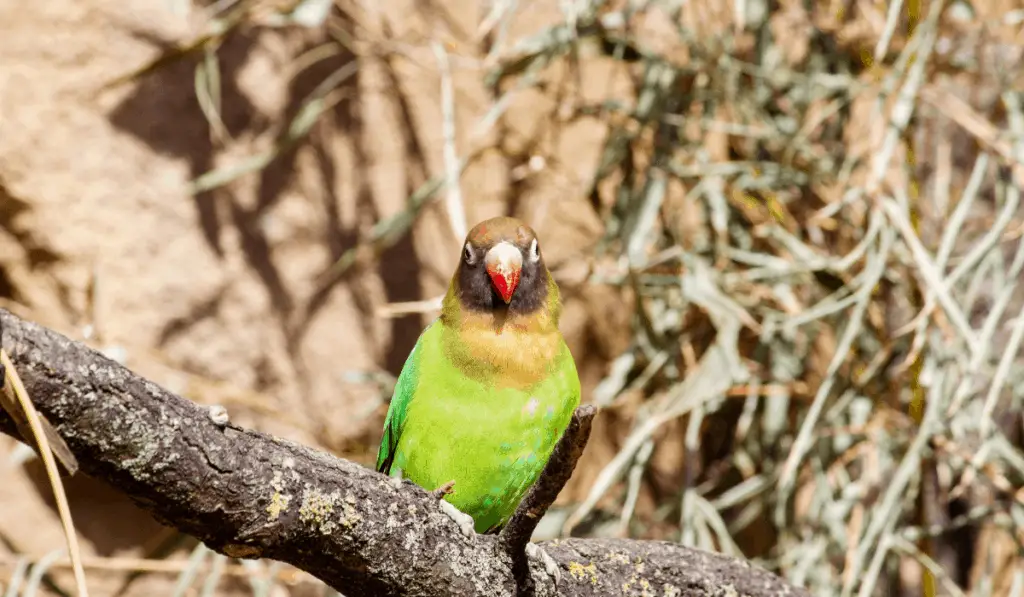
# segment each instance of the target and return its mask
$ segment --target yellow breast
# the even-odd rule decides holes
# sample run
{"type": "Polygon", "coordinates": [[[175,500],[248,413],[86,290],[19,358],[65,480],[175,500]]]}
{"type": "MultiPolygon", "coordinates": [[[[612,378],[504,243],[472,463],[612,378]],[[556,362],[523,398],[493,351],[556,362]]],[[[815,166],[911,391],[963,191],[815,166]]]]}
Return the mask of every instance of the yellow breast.
{"type": "Polygon", "coordinates": [[[564,343],[560,333],[551,318],[543,313],[527,316],[510,316],[503,319],[492,314],[461,313],[459,325],[448,328],[450,333],[456,335],[452,342],[445,342],[448,358],[467,376],[477,379],[500,377],[503,385],[520,388],[529,387],[545,378],[564,343]]]}

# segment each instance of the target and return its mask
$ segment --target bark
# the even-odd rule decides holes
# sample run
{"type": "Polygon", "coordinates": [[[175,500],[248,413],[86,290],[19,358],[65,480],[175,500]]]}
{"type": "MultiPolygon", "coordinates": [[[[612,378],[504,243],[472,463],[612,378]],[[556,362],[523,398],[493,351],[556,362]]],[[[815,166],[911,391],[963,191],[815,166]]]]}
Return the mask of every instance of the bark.
{"type": "MultiPolygon", "coordinates": [[[[349,597],[364,595],[514,595],[529,591],[539,595],[631,595],[756,596],[809,594],[744,561],[664,542],[615,539],[564,539],[540,544],[558,564],[562,574],[557,589],[540,561],[528,560],[525,580],[512,572],[523,538],[560,490],[543,481],[526,501],[507,534],[464,537],[428,492],[408,482],[397,484],[372,470],[320,451],[222,421],[222,417],[137,375],[82,344],[0,309],[0,340],[13,361],[37,409],[48,418],[77,459],[81,471],[120,490],[163,523],[199,538],[210,548],[233,558],[274,558],[307,571],[349,597]]],[[[549,466],[544,478],[555,476],[564,485],[581,450],[569,437],[559,449],[571,463],[549,466]]],[[[0,409],[0,431],[20,438],[15,422],[0,409]]],[[[577,417],[577,427],[590,425],[577,417]]]]}

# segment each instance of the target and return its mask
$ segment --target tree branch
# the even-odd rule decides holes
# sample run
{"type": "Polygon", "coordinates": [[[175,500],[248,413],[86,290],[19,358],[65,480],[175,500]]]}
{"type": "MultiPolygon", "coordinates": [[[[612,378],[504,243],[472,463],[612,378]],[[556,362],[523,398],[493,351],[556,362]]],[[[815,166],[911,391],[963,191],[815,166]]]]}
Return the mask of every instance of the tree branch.
{"type": "Polygon", "coordinates": [[[597,410],[594,405],[582,405],[575,410],[568,426],[556,445],[549,460],[538,479],[520,504],[512,517],[500,533],[499,540],[513,563],[513,573],[519,586],[528,585],[528,565],[525,548],[540,520],[555,500],[571,476],[589,438],[592,422],[597,410]]]}
{"type": "MultiPolygon", "coordinates": [[[[408,482],[397,484],[372,470],[313,449],[224,422],[221,417],[138,376],[86,346],[0,309],[1,341],[16,366],[37,409],[51,421],[77,459],[83,472],[119,489],[162,522],[199,538],[210,548],[234,558],[272,558],[300,567],[350,597],[362,595],[515,595],[518,589],[508,545],[521,546],[565,480],[539,482],[504,534],[464,537],[428,492],[408,482]]],[[[557,591],[539,561],[526,564],[532,587],[538,595],[654,594],[681,595],[808,595],[744,561],[663,542],[624,540],[567,539],[542,543],[563,572],[557,591]]],[[[574,462],[547,466],[545,476],[569,478],[574,462]]],[[[15,421],[0,411],[0,431],[18,437],[15,421]]],[[[575,418],[582,430],[590,420],[575,418]]]]}

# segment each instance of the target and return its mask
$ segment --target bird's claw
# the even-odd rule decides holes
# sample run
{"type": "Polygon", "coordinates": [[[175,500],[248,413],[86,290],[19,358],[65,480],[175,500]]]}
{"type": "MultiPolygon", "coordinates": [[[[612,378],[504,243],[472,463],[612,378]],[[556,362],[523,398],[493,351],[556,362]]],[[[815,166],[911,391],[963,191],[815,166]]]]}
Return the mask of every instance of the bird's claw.
{"type": "Polygon", "coordinates": [[[528,557],[541,560],[548,575],[552,577],[557,585],[561,579],[561,572],[559,566],[555,561],[545,550],[535,543],[529,542],[526,546],[526,553],[528,557]]]}
{"type": "Polygon", "coordinates": [[[458,525],[463,535],[470,539],[475,534],[474,521],[472,517],[460,511],[456,506],[445,500],[442,499],[439,501],[440,509],[458,525]]]}
{"type": "Polygon", "coordinates": [[[403,484],[403,475],[401,469],[394,468],[389,475],[389,481],[395,489],[400,489],[403,484]]]}
{"type": "Polygon", "coordinates": [[[455,480],[453,480],[446,483],[432,492],[431,491],[431,495],[435,498],[439,500],[443,499],[447,495],[451,494],[453,492],[453,488],[455,484],[455,480]]]}

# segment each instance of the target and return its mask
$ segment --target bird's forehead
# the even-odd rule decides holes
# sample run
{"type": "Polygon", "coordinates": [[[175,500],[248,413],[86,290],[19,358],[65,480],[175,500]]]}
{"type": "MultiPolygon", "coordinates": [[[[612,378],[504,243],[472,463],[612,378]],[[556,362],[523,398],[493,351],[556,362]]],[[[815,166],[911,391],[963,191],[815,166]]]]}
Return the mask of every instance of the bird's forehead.
{"type": "Polygon", "coordinates": [[[534,232],[529,226],[517,219],[509,217],[497,217],[479,223],[468,234],[469,239],[472,244],[479,247],[492,247],[503,241],[522,246],[528,245],[536,236],[534,232]]]}

